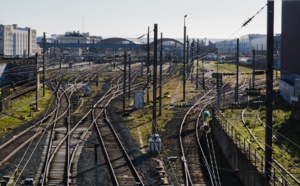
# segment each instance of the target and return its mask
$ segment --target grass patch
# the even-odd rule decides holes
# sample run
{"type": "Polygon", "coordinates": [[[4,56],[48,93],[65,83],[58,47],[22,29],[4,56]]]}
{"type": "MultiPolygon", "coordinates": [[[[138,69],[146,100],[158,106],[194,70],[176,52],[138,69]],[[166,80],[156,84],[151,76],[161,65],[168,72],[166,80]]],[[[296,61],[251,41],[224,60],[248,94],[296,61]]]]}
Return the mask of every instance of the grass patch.
{"type": "MultiPolygon", "coordinates": [[[[195,89],[194,85],[190,83],[190,79],[186,83],[186,101],[183,101],[183,89],[182,76],[174,78],[167,83],[163,85],[162,94],[162,113],[159,117],[159,100],[157,100],[156,108],[157,112],[156,125],[157,123],[157,130],[159,134],[163,132],[165,127],[174,117],[176,113],[172,108],[177,105],[188,106],[190,105],[189,101],[196,95],[191,91],[195,89]]],[[[149,105],[145,105],[144,109],[134,110],[135,109],[130,110],[130,116],[124,118],[126,122],[126,126],[129,128],[132,135],[137,140],[137,144],[140,144],[140,147],[144,147],[147,146],[147,142],[148,138],[152,135],[152,127],[153,123],[152,118],[153,94],[152,89],[149,94],[149,105]]],[[[144,97],[146,103],[147,95],[145,92],[144,97]]],[[[114,104],[121,110],[121,105],[114,104]]],[[[157,97],[159,97],[159,89],[157,89],[157,97]]],[[[126,101],[126,105],[130,105],[130,101],[126,101]]],[[[134,100],[132,96],[130,100],[134,100]]]]}
{"type": "MultiPolygon", "coordinates": [[[[288,171],[292,172],[297,179],[300,179],[300,149],[292,143],[300,145],[300,139],[299,135],[300,131],[300,122],[292,118],[291,113],[291,108],[289,104],[285,102],[281,96],[277,95],[274,97],[273,118],[273,134],[276,138],[272,138],[273,142],[272,146],[273,150],[273,158],[283,165],[288,171]]],[[[265,131],[264,125],[266,121],[266,106],[261,106],[260,108],[248,107],[244,113],[245,125],[249,127],[252,132],[258,140],[264,149],[265,131]],[[258,111],[263,124],[259,123],[255,115],[258,111]]],[[[258,145],[255,140],[251,139],[251,137],[249,133],[242,124],[241,119],[241,114],[243,109],[227,110],[223,114],[238,131],[245,137],[251,141],[253,146],[258,147],[258,145]]],[[[264,151],[259,152],[264,154],[264,151]]]]}
{"type": "Polygon", "coordinates": [[[6,109],[2,111],[2,118],[0,121],[0,137],[5,137],[11,130],[7,131],[6,130],[7,128],[14,129],[19,127],[20,126],[25,124],[42,113],[45,112],[48,107],[50,100],[51,102],[52,95],[52,91],[47,88],[46,87],[46,91],[45,98],[42,98],[42,92],[40,88],[38,106],[40,110],[41,111],[37,111],[31,110],[31,109],[29,105],[35,101],[35,93],[33,92],[28,94],[23,97],[23,99],[17,102],[12,104],[9,109],[6,109]]]}

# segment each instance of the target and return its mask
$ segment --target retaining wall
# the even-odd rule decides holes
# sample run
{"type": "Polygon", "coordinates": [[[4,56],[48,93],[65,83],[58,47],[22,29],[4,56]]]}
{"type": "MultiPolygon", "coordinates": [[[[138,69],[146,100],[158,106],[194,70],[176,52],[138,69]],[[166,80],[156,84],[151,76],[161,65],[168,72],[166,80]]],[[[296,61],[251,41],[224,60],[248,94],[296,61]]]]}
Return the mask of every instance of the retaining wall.
{"type": "Polygon", "coordinates": [[[264,176],[262,175],[250,161],[247,157],[247,154],[243,153],[231,139],[220,125],[218,121],[214,118],[212,123],[213,133],[216,139],[217,140],[223,154],[233,169],[238,169],[237,174],[242,182],[243,182],[245,186],[265,186],[269,185],[265,180],[264,176]]]}

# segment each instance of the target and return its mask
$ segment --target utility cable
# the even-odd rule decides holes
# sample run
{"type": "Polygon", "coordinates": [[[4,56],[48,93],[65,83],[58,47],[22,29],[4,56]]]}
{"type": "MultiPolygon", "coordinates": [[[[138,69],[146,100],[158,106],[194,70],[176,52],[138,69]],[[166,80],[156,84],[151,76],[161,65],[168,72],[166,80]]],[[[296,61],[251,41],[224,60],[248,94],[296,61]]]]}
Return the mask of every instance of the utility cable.
{"type": "Polygon", "coordinates": [[[229,36],[226,40],[222,41],[223,42],[222,47],[223,47],[226,41],[227,41],[232,37],[244,27],[246,27],[254,18],[256,16],[268,5],[266,4],[256,12],[253,16],[249,18],[243,23],[241,27],[240,27],[229,36]]]}

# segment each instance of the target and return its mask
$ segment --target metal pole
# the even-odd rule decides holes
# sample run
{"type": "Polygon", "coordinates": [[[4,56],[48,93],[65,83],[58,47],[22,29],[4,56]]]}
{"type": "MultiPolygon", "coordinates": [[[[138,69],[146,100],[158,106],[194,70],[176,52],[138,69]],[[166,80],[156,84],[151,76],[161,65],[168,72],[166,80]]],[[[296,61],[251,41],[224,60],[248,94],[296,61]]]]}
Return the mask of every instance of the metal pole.
{"type": "Polygon", "coordinates": [[[202,81],[203,79],[202,84],[203,87],[202,87],[205,92],[205,83],[204,70],[204,59],[202,59],[202,67],[203,77],[202,81]]]}
{"type": "Polygon", "coordinates": [[[186,97],[185,99],[186,95],[185,97],[186,81],[186,73],[185,75],[186,71],[186,29],[185,22],[186,14],[184,17],[184,34],[183,49],[183,59],[184,57],[183,64],[183,101],[185,101],[186,97]]]}
{"type": "Polygon", "coordinates": [[[147,105],[149,105],[149,98],[150,86],[149,88],[150,80],[150,44],[149,39],[150,29],[148,25],[147,41],[147,105]]]}
{"type": "Polygon", "coordinates": [[[161,36],[160,51],[160,80],[159,84],[160,82],[159,95],[160,98],[159,103],[159,116],[163,115],[162,114],[162,67],[163,59],[162,61],[163,55],[163,35],[161,32],[161,36]]]}
{"type": "Polygon", "coordinates": [[[154,24],[154,48],[153,65],[153,110],[152,112],[153,124],[152,130],[153,136],[156,132],[156,100],[157,82],[157,24],[154,24]]]}
{"type": "Polygon", "coordinates": [[[217,73],[217,107],[219,111],[220,109],[221,96],[222,92],[222,75],[221,73],[217,73]]]}
{"type": "Polygon", "coordinates": [[[62,70],[62,64],[64,60],[63,58],[61,61],[60,59],[60,70],[62,70]]]}
{"type": "Polygon", "coordinates": [[[124,60],[123,69],[124,67],[123,72],[123,115],[125,115],[125,107],[126,91],[126,66],[127,54],[125,50],[124,52],[124,60]]]}
{"type": "Polygon", "coordinates": [[[129,53],[129,65],[128,80],[128,99],[130,100],[131,85],[131,76],[130,78],[131,74],[131,56],[129,53]]]}
{"type": "Polygon", "coordinates": [[[191,58],[190,65],[190,73],[191,83],[193,83],[194,79],[194,63],[195,57],[199,57],[197,56],[195,56],[195,42],[193,38],[193,40],[190,48],[191,52],[191,55],[190,60],[191,58]]]}
{"type": "Polygon", "coordinates": [[[235,93],[234,102],[237,103],[238,103],[238,91],[239,83],[238,85],[239,81],[239,40],[237,37],[237,46],[236,61],[236,80],[235,93]]]}
{"type": "Polygon", "coordinates": [[[252,88],[256,87],[255,86],[255,49],[253,49],[252,52],[253,56],[253,60],[252,64],[253,66],[252,81],[252,88]]]}
{"type": "Polygon", "coordinates": [[[31,33],[30,35],[31,31],[29,27],[28,30],[28,43],[27,41],[28,45],[28,50],[27,48],[28,52],[28,57],[30,57],[30,42],[31,38],[30,40],[31,36],[31,33]]]}
{"type": "Polygon", "coordinates": [[[144,65],[141,55],[142,57],[142,51],[140,51],[139,56],[140,54],[141,66],[141,77],[143,77],[143,71],[144,65]]]}
{"type": "Polygon", "coordinates": [[[186,58],[187,72],[187,76],[188,74],[187,79],[189,76],[190,72],[190,68],[189,53],[189,38],[187,35],[187,42],[186,40],[187,46],[187,52],[186,56],[187,60],[186,58]]]}
{"type": "Polygon", "coordinates": [[[35,64],[36,62],[36,101],[35,99],[36,103],[36,111],[38,111],[38,95],[39,83],[39,79],[38,68],[39,70],[38,63],[38,53],[36,53],[35,64]]]}
{"type": "Polygon", "coordinates": [[[198,83],[199,69],[199,56],[198,58],[199,52],[199,39],[197,39],[197,68],[196,83],[196,89],[198,92],[198,85],[199,81],[198,83]]]}
{"type": "Polygon", "coordinates": [[[45,53],[46,47],[45,49],[46,40],[45,31],[43,34],[43,97],[45,97],[45,73],[46,75],[45,68],[45,53]]]}
{"type": "Polygon", "coordinates": [[[267,85],[266,96],[266,126],[265,131],[266,129],[265,142],[265,169],[267,183],[270,179],[271,173],[272,151],[272,114],[273,106],[272,108],[273,100],[273,57],[274,35],[274,2],[273,0],[269,0],[268,2],[267,13],[267,62],[266,81],[267,85]]]}

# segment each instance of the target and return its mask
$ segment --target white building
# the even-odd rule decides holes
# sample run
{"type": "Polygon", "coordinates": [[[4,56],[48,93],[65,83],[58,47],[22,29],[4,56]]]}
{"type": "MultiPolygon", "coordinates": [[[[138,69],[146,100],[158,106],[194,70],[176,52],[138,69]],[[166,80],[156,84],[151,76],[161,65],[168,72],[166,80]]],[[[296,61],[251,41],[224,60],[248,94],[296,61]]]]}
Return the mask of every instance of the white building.
{"type": "MultiPolygon", "coordinates": [[[[248,35],[241,36],[239,39],[239,52],[244,55],[249,55],[252,53],[252,49],[256,49],[257,43],[253,44],[253,41],[260,38],[265,38],[266,36],[267,35],[255,34],[246,34],[248,35]]],[[[230,40],[226,40],[218,42],[216,42],[216,48],[218,49],[218,53],[221,54],[235,54],[236,52],[237,41],[236,39],[232,39],[230,40]]],[[[266,44],[264,44],[264,49],[266,48],[266,44]]],[[[262,40],[265,42],[267,41],[262,40]]]]}
{"type": "Polygon", "coordinates": [[[34,29],[30,29],[29,27],[23,28],[19,28],[17,24],[9,25],[4,25],[0,24],[0,55],[2,55],[8,57],[19,57],[25,55],[23,54],[28,55],[28,49],[29,51],[29,55],[34,55],[37,51],[36,30],[34,29]]]}
{"type": "Polygon", "coordinates": [[[100,36],[90,36],[89,32],[85,33],[73,32],[66,32],[65,35],[60,35],[56,36],[57,42],[60,43],[83,43],[87,44],[92,43],[100,43],[102,39],[102,37],[100,36]]]}

